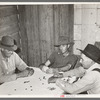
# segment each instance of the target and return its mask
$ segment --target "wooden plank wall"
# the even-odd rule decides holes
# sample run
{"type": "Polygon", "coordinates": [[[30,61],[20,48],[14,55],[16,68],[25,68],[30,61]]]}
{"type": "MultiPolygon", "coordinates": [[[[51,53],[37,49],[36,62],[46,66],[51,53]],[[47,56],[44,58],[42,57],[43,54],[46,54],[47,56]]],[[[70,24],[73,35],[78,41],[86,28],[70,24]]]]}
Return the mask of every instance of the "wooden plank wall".
{"type": "Polygon", "coordinates": [[[20,46],[20,37],[19,32],[18,17],[18,13],[17,6],[9,5],[0,5],[0,40],[2,36],[7,35],[11,35],[17,42],[18,46],[20,46]]]}
{"type": "Polygon", "coordinates": [[[27,32],[26,33],[27,29],[26,27],[27,25],[26,20],[25,7],[26,6],[19,6],[19,10],[18,8],[19,12],[18,10],[19,14],[19,27],[20,31],[21,41],[22,52],[21,52],[23,60],[27,63],[29,62],[27,62],[28,54],[28,45],[27,32]]]}
{"type": "Polygon", "coordinates": [[[19,11],[20,27],[22,42],[22,47],[24,55],[24,58],[26,58],[27,62],[28,65],[33,66],[37,66],[41,63],[45,62],[46,60],[55,49],[57,49],[58,48],[54,48],[54,44],[58,42],[58,37],[61,36],[66,36],[70,38],[71,41],[73,38],[73,20],[74,12],[73,5],[27,5],[29,6],[25,5],[27,6],[20,6],[18,7],[19,11]]]}

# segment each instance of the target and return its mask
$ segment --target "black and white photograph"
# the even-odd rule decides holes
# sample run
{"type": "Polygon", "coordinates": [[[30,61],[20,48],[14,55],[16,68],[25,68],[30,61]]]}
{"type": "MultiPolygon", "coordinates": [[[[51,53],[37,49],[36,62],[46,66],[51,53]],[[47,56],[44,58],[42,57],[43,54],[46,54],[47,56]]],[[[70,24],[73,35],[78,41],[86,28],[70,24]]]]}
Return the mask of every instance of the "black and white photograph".
{"type": "Polygon", "coordinates": [[[0,6],[0,98],[5,97],[7,98],[12,97],[22,97],[27,98],[25,97],[34,98],[62,98],[67,97],[65,98],[86,97],[100,97],[100,3],[66,3],[62,2],[48,3],[11,3],[1,3],[0,6]]]}

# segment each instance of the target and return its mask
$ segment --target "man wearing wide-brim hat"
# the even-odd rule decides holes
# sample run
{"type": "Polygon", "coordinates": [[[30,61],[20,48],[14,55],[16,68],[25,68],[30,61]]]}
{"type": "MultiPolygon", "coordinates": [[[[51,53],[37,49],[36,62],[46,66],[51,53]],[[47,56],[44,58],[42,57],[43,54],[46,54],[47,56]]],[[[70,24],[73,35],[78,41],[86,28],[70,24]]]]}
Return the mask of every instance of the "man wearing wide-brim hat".
{"type": "Polygon", "coordinates": [[[78,81],[70,83],[67,81],[61,80],[63,79],[58,79],[56,82],[57,86],[58,86],[62,89],[67,93],[74,94],[83,93],[81,92],[87,91],[88,94],[100,94],[100,49],[95,46],[91,44],[89,44],[84,48],[86,49],[82,50],[78,49],[82,52],[81,58],[82,58],[80,62],[82,63],[82,67],[81,65],[80,67],[69,71],[64,73],[63,74],[64,77],[69,77],[67,76],[74,77],[72,76],[80,77],[80,79],[78,81]]]}
{"type": "Polygon", "coordinates": [[[3,36],[0,42],[0,83],[2,83],[15,80],[18,78],[22,77],[26,77],[31,75],[35,72],[34,71],[33,69],[28,67],[24,61],[19,57],[17,53],[13,52],[17,49],[17,45],[14,44],[14,39],[10,36],[3,36]],[[20,72],[19,73],[15,73],[15,71],[17,68],[20,72]]]}
{"type": "Polygon", "coordinates": [[[40,69],[46,73],[48,73],[49,75],[49,73],[64,72],[74,68],[78,60],[78,57],[70,52],[70,50],[74,43],[69,41],[69,38],[65,36],[60,36],[58,39],[58,43],[53,46],[58,47],[58,51],[54,51],[47,60],[44,64],[40,65],[40,69]]]}

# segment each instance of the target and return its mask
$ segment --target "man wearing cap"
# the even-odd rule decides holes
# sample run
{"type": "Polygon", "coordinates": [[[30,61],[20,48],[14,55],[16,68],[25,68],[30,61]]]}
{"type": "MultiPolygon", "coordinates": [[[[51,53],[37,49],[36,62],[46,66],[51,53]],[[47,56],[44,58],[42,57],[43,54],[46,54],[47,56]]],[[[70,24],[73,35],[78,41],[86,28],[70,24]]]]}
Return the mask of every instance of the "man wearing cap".
{"type": "Polygon", "coordinates": [[[33,69],[28,67],[22,59],[14,52],[17,48],[17,47],[14,43],[14,39],[9,36],[3,36],[0,42],[0,83],[2,83],[15,80],[18,78],[23,77],[31,76],[34,72],[34,71],[33,69]],[[19,73],[15,73],[15,71],[17,68],[20,72],[19,73]]]}
{"type": "Polygon", "coordinates": [[[86,49],[82,50],[78,49],[82,52],[81,58],[83,59],[81,59],[82,67],[77,68],[64,73],[63,74],[64,77],[68,77],[68,76],[72,77],[73,76],[79,77],[81,78],[77,81],[72,83],[68,83],[68,81],[65,81],[61,79],[59,79],[56,81],[56,85],[62,89],[67,93],[73,94],[77,94],[82,92],[87,91],[88,94],[100,94],[100,49],[99,49],[95,46],[91,44],[89,44],[84,48],[86,49]]]}
{"type": "Polygon", "coordinates": [[[53,73],[64,72],[74,68],[78,60],[78,57],[75,55],[70,53],[70,50],[74,43],[73,42],[69,42],[68,37],[60,36],[58,40],[58,44],[57,44],[53,46],[58,47],[58,51],[54,51],[47,60],[44,64],[40,65],[40,69],[44,72],[47,73],[51,73],[52,74],[53,73]]]}

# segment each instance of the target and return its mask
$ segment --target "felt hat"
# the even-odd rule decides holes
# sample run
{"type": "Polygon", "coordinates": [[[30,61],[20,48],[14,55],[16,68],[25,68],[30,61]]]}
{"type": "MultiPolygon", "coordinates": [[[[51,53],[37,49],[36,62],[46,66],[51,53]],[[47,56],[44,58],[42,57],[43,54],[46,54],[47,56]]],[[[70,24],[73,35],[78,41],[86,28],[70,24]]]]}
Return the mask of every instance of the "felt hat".
{"type": "Polygon", "coordinates": [[[14,39],[9,36],[3,36],[0,42],[0,48],[3,48],[8,50],[13,51],[17,50],[17,45],[14,44],[14,39]]]}
{"type": "Polygon", "coordinates": [[[70,42],[68,37],[64,36],[60,36],[58,39],[58,43],[53,46],[58,47],[61,45],[62,45],[74,44],[74,42],[70,42]]]}
{"type": "Polygon", "coordinates": [[[100,49],[95,46],[96,45],[88,44],[85,48],[84,50],[78,49],[79,50],[85,55],[94,61],[100,64],[100,49]]]}

